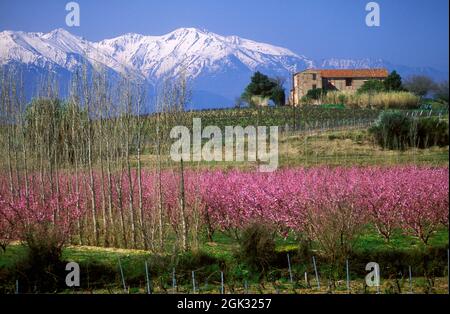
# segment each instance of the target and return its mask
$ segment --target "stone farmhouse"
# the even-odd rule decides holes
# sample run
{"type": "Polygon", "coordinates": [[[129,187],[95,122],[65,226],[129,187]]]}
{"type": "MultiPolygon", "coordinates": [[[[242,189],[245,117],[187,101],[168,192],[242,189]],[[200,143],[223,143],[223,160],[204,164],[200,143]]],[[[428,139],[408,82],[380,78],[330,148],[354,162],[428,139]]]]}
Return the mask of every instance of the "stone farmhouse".
{"type": "Polygon", "coordinates": [[[308,69],[293,75],[293,84],[289,98],[289,105],[298,106],[302,97],[306,95],[309,90],[319,88],[327,90],[350,91],[355,91],[362,86],[365,81],[370,80],[384,80],[388,75],[388,70],[382,68],[378,69],[308,69]]]}

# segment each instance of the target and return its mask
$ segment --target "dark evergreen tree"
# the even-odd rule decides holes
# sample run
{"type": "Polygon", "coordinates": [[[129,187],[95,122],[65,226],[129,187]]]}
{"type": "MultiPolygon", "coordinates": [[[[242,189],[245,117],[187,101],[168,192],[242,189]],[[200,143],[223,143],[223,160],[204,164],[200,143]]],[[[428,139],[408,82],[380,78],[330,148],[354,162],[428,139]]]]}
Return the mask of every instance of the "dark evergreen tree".
{"type": "Polygon", "coordinates": [[[285,105],[286,98],[284,89],[282,86],[278,85],[274,87],[272,94],[271,99],[274,103],[277,106],[281,106],[285,105]]]}
{"type": "Polygon", "coordinates": [[[384,86],[386,91],[403,91],[404,89],[402,85],[402,79],[400,75],[394,70],[395,71],[392,71],[384,81],[384,86]]]}
{"type": "Polygon", "coordinates": [[[284,88],[276,80],[272,79],[265,75],[260,72],[255,72],[251,78],[251,82],[249,84],[245,89],[244,93],[242,94],[241,98],[251,105],[255,105],[252,100],[252,96],[258,96],[264,98],[268,98],[273,101],[277,105],[284,105],[285,101],[285,95],[284,88]]]}

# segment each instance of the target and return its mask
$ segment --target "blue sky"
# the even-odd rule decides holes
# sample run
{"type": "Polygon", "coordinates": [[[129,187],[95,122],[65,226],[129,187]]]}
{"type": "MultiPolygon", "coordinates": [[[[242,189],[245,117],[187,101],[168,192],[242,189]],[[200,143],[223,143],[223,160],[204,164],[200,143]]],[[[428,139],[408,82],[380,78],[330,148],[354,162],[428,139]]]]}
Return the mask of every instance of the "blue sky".
{"type": "Polygon", "coordinates": [[[394,63],[412,66],[431,66],[448,71],[449,45],[449,22],[448,18],[449,0],[377,0],[381,10],[381,27],[368,28],[365,23],[365,5],[369,0],[283,0],[276,1],[254,0],[131,0],[78,0],[81,10],[81,27],[66,27],[65,22],[65,4],[70,1],[56,0],[27,1],[23,0],[0,0],[0,30],[14,30],[46,32],[60,27],[93,41],[113,37],[130,32],[152,35],[161,35],[180,27],[197,27],[224,35],[237,35],[242,37],[286,47],[297,53],[314,59],[333,57],[345,58],[376,57],[384,58],[394,63]]]}

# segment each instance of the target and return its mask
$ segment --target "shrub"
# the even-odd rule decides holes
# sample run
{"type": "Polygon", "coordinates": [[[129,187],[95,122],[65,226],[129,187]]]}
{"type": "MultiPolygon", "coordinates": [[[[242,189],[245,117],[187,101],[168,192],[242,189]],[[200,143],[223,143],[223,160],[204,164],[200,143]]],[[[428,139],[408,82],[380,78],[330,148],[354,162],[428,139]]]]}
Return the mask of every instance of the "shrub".
{"type": "Polygon", "coordinates": [[[364,82],[362,86],[359,88],[357,92],[360,93],[366,93],[370,92],[373,93],[377,93],[385,91],[385,87],[383,81],[377,80],[369,80],[365,82],[364,82]]]}
{"type": "Polygon", "coordinates": [[[415,120],[414,146],[421,148],[431,147],[432,146],[445,146],[449,144],[449,136],[448,123],[445,121],[441,121],[439,118],[433,117],[426,118],[415,120]]]}
{"type": "Polygon", "coordinates": [[[254,222],[245,228],[242,233],[240,241],[240,258],[249,266],[261,272],[261,274],[265,274],[275,256],[275,233],[270,226],[262,223],[254,222]]]}
{"type": "Polygon", "coordinates": [[[311,99],[318,100],[327,95],[327,90],[319,88],[314,88],[316,89],[312,89],[308,90],[307,95],[306,93],[306,98],[311,99]]]}
{"type": "MultiPolygon", "coordinates": [[[[447,250],[449,246],[428,246],[430,247],[405,249],[397,248],[363,249],[355,249],[347,256],[349,263],[349,270],[352,278],[363,278],[368,274],[364,267],[370,262],[377,262],[380,266],[380,274],[382,278],[393,278],[401,276],[408,277],[409,267],[411,265],[413,276],[438,277],[446,276],[447,250]]],[[[302,250],[294,249],[277,253],[277,263],[272,264],[273,267],[282,268],[287,267],[286,254],[289,253],[291,258],[291,262],[300,269],[309,271],[313,271],[312,264],[312,256],[315,256],[319,273],[325,274],[329,269],[329,260],[327,256],[320,255],[313,251],[308,246],[304,246],[302,250]]],[[[341,279],[345,274],[345,261],[341,261],[341,279]]]]}
{"type": "MultiPolygon", "coordinates": [[[[79,263],[82,275],[83,280],[81,280],[80,285],[80,289],[102,289],[109,286],[113,283],[119,283],[121,279],[120,274],[117,270],[117,268],[105,263],[98,261],[93,260],[89,260],[84,262],[79,263]]],[[[130,284],[130,278],[127,277],[127,284],[130,284]]]]}
{"type": "Polygon", "coordinates": [[[404,149],[408,147],[412,147],[425,148],[433,146],[444,146],[448,145],[449,141],[448,123],[440,120],[436,117],[422,118],[414,120],[399,112],[383,112],[380,116],[375,125],[368,130],[373,135],[375,140],[381,147],[391,149],[404,149]]]}
{"type": "Polygon", "coordinates": [[[411,124],[412,120],[399,112],[384,112],[380,114],[380,115],[374,126],[370,127],[369,132],[374,135],[375,140],[381,147],[391,149],[399,149],[403,150],[408,146],[408,142],[410,137],[410,132],[411,124]]]}
{"type": "Polygon", "coordinates": [[[26,237],[27,250],[27,254],[25,258],[17,263],[15,268],[16,276],[20,283],[20,288],[21,292],[37,293],[48,292],[55,292],[65,287],[65,267],[66,263],[62,260],[62,255],[63,243],[55,232],[56,228],[43,224],[34,226],[28,233],[26,237]]]}
{"type": "Polygon", "coordinates": [[[358,276],[366,276],[365,265],[369,262],[376,262],[380,264],[381,271],[380,272],[382,277],[387,278],[400,275],[407,276],[408,272],[408,267],[411,266],[415,276],[444,276],[445,274],[448,247],[429,247],[421,249],[419,248],[408,250],[397,249],[367,250],[356,251],[349,257],[350,263],[350,270],[358,276]]]}
{"type": "Polygon", "coordinates": [[[175,264],[177,269],[181,272],[183,271],[189,274],[193,270],[198,268],[202,268],[216,264],[223,264],[220,260],[213,255],[211,255],[203,251],[194,251],[181,254],[177,259],[175,264]]]}

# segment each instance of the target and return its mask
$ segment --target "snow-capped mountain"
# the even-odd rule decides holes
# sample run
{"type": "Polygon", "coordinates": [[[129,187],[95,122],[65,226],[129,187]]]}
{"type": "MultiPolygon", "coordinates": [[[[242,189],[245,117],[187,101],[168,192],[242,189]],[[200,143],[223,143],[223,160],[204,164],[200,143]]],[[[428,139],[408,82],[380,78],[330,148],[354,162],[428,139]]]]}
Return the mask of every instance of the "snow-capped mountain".
{"type": "Polygon", "coordinates": [[[103,51],[117,60],[138,71],[150,80],[157,80],[163,77],[174,75],[185,69],[189,77],[194,78],[198,77],[206,70],[210,72],[222,72],[227,68],[237,68],[244,66],[253,72],[262,68],[281,75],[289,71],[296,65],[302,68],[312,66],[313,62],[305,57],[298,55],[287,49],[253,41],[234,36],[223,36],[193,28],[181,28],[162,36],[145,36],[134,34],[127,34],[116,38],[104,40],[95,44],[99,51],[103,51]]]}
{"type": "MultiPolygon", "coordinates": [[[[98,42],[92,42],[74,35],[63,29],[58,29],[48,33],[32,33],[8,31],[0,32],[0,65],[7,66],[13,65],[21,67],[27,84],[31,86],[49,70],[58,76],[62,87],[68,84],[71,74],[85,64],[92,68],[104,66],[111,75],[122,75],[148,83],[150,87],[154,87],[164,79],[173,77],[183,71],[192,82],[193,94],[193,103],[198,107],[233,106],[233,99],[240,95],[253,72],[260,71],[271,76],[283,77],[287,79],[287,88],[292,73],[311,67],[334,68],[348,68],[385,67],[392,69],[396,67],[383,60],[328,59],[318,62],[293,52],[288,49],[233,36],[223,36],[210,32],[193,28],[181,28],[162,36],[147,36],[131,33],[98,42]]],[[[400,73],[409,69],[405,67],[402,71],[397,67],[400,73]]]]}
{"type": "Polygon", "coordinates": [[[102,64],[124,75],[136,75],[154,82],[164,77],[174,75],[185,69],[187,76],[194,79],[199,76],[207,69],[211,72],[221,72],[226,67],[236,67],[243,65],[253,72],[259,69],[263,69],[282,74],[287,71],[292,71],[296,67],[303,68],[313,66],[313,61],[298,55],[287,49],[253,41],[234,36],[225,37],[213,33],[192,28],[181,28],[162,36],[145,36],[137,34],[129,34],[97,42],[90,42],[63,29],[57,29],[49,33],[32,33],[5,31],[0,33],[0,65],[13,61],[36,66],[45,67],[56,64],[70,71],[74,70],[81,62],[79,57],[84,57],[91,65],[102,64]]]}
{"type": "Polygon", "coordinates": [[[273,76],[290,77],[290,73],[314,66],[314,62],[304,56],[298,55],[287,49],[234,36],[223,36],[213,33],[192,28],[180,28],[168,34],[160,36],[147,36],[136,34],[129,34],[97,42],[90,42],[63,29],[58,29],[46,34],[6,31],[0,32],[0,65],[20,65],[27,78],[44,74],[47,70],[61,75],[62,85],[67,85],[71,73],[84,64],[94,67],[103,65],[111,72],[142,80],[154,86],[166,78],[175,76],[182,71],[193,81],[193,102],[208,104],[212,106],[232,105],[235,97],[239,96],[253,72],[258,70],[273,76]]]}
{"type": "Polygon", "coordinates": [[[0,33],[0,65],[7,64],[13,61],[21,63],[30,66],[52,69],[56,66],[72,71],[82,64],[82,62],[86,62],[92,66],[105,65],[109,68],[124,75],[139,77],[139,72],[134,71],[125,64],[119,62],[107,54],[100,50],[92,43],[82,38],[75,36],[63,29],[57,29],[48,33],[33,33],[6,31],[0,33]]]}

